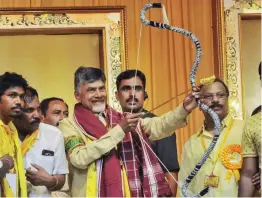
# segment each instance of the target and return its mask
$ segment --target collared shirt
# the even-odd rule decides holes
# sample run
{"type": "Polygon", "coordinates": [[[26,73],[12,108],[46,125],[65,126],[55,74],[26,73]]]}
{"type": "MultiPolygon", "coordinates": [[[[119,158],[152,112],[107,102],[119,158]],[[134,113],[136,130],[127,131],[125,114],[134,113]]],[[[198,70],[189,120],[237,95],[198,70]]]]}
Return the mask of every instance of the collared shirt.
{"type": "Polygon", "coordinates": [[[261,113],[258,113],[250,118],[247,122],[245,128],[242,140],[243,150],[243,157],[259,157],[259,166],[261,169],[261,113]]]}
{"type": "MultiPolygon", "coordinates": [[[[69,154],[70,163],[72,166],[72,170],[69,175],[72,175],[72,193],[71,191],[73,197],[85,197],[86,193],[86,186],[87,168],[89,164],[95,161],[100,158],[106,153],[116,146],[125,136],[125,134],[121,127],[117,125],[109,131],[98,140],[93,141],[92,143],[88,143],[87,138],[84,134],[79,126],[75,123],[74,119],[69,118],[61,121],[59,127],[63,134],[65,139],[76,138],[76,136],[79,140],[79,145],[76,145],[69,154]]],[[[172,111],[167,113],[160,117],[150,118],[146,118],[141,120],[141,124],[146,134],[148,135],[150,140],[155,140],[163,138],[169,136],[173,133],[176,128],[180,128],[186,126],[186,119],[187,113],[184,109],[182,104],[179,107],[172,111]]]]}
{"type": "MultiPolygon", "coordinates": [[[[231,197],[229,196],[237,197],[238,189],[238,183],[235,179],[234,175],[231,176],[230,180],[225,180],[227,172],[227,170],[224,166],[219,158],[216,164],[214,166],[214,162],[219,152],[220,146],[223,142],[224,136],[227,131],[229,122],[232,116],[228,115],[222,122],[223,129],[218,140],[216,145],[210,156],[198,172],[191,182],[188,188],[190,194],[194,194],[198,193],[204,189],[204,179],[213,172],[213,174],[219,177],[219,183],[217,188],[209,187],[209,191],[206,195],[206,197],[231,197]]],[[[201,142],[201,135],[203,138],[206,146],[209,146],[213,138],[212,134],[208,132],[202,127],[195,135],[191,136],[189,140],[185,144],[183,149],[182,158],[179,175],[179,182],[183,183],[203,155],[205,151],[201,142]]],[[[241,139],[244,128],[244,122],[241,120],[234,120],[233,124],[228,136],[222,149],[228,146],[228,145],[237,144],[241,145],[241,139]]],[[[179,190],[179,196],[183,197],[181,190],[179,190]]]]}
{"type": "Polygon", "coordinates": [[[97,116],[100,121],[105,125],[103,126],[107,126],[106,117],[106,116],[105,112],[100,112],[102,113],[98,113],[94,115],[97,116]]]}
{"type": "MultiPolygon", "coordinates": [[[[36,141],[32,148],[28,151],[24,157],[24,165],[26,169],[30,167],[34,170],[30,164],[33,163],[38,165],[45,169],[50,175],[61,174],[68,174],[68,169],[64,145],[64,140],[62,135],[60,131],[55,127],[42,123],[41,122],[39,127],[40,131],[36,141]]],[[[28,181],[28,187],[29,197],[51,197],[51,192],[44,186],[33,186],[28,181]]]]}

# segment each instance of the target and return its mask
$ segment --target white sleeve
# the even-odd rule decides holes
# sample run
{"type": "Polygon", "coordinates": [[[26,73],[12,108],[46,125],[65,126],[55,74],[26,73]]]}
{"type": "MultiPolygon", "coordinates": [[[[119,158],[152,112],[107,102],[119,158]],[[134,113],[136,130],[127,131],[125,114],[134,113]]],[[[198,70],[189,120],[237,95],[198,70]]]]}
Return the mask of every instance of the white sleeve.
{"type": "Polygon", "coordinates": [[[52,175],[59,174],[67,174],[69,173],[68,168],[68,163],[66,159],[65,149],[64,144],[64,139],[61,133],[62,132],[59,132],[58,137],[56,143],[55,153],[54,158],[55,156],[54,163],[55,163],[52,175]]]}

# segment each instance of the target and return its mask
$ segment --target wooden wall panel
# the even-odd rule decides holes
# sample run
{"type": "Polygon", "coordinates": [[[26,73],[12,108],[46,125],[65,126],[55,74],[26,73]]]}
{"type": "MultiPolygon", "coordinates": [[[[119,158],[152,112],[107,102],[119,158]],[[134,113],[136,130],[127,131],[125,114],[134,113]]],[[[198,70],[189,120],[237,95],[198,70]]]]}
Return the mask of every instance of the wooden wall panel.
{"type": "MultiPolygon", "coordinates": [[[[145,104],[146,108],[150,110],[168,100],[172,97],[183,94],[160,108],[154,111],[158,116],[176,107],[183,100],[186,91],[191,89],[189,81],[189,73],[195,57],[195,45],[186,37],[170,31],[165,31],[143,25],[142,30],[140,56],[138,67],[136,64],[138,42],[141,24],[138,16],[143,5],[149,2],[148,0],[22,0],[16,0],[10,1],[0,0],[0,7],[54,7],[83,6],[126,6],[127,12],[127,27],[129,67],[133,69],[137,68],[144,72],[147,78],[147,90],[149,95],[149,99],[145,104]]],[[[212,6],[213,1],[209,0],[159,0],[165,5],[169,19],[171,25],[177,26],[188,29],[196,35],[200,40],[203,52],[199,70],[197,74],[197,83],[200,78],[209,76],[214,74],[214,55],[217,55],[213,45],[213,36],[212,21],[212,14],[215,16],[212,6]]],[[[201,125],[203,117],[200,111],[196,110],[190,116],[188,126],[176,132],[177,138],[178,154],[180,155],[184,142],[193,134],[194,134],[201,125]]],[[[161,9],[154,9],[149,12],[148,16],[151,20],[162,21],[161,13],[161,9]]]]}
{"type": "Polygon", "coordinates": [[[30,7],[31,0],[0,0],[0,7],[3,8],[8,8],[23,7],[30,7]]]}
{"type": "Polygon", "coordinates": [[[64,7],[73,6],[71,7],[75,6],[75,1],[73,0],[31,0],[31,7],[64,7]]]}

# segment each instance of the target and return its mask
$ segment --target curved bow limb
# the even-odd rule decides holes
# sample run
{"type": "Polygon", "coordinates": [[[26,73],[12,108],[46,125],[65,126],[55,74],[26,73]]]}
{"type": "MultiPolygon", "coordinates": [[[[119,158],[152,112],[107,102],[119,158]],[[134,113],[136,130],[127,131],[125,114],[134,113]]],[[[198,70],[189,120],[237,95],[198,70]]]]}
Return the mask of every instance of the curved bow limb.
{"type": "MultiPolygon", "coordinates": [[[[221,130],[221,124],[220,119],[216,113],[210,108],[206,105],[200,102],[200,100],[197,100],[197,102],[202,110],[203,110],[209,114],[212,118],[215,124],[215,134],[213,139],[211,143],[199,161],[191,172],[190,174],[183,183],[181,187],[182,193],[184,197],[200,197],[205,195],[208,191],[208,187],[205,188],[198,193],[194,195],[191,195],[188,191],[188,187],[190,183],[200,169],[206,161],[209,156],[214,148],[216,144],[220,134],[221,130]]],[[[151,8],[161,8],[164,6],[160,3],[149,3],[144,6],[141,11],[140,16],[141,22],[145,24],[146,25],[156,27],[162,29],[170,30],[174,32],[180,33],[190,38],[194,43],[196,47],[196,57],[189,76],[192,87],[196,87],[195,79],[196,73],[200,62],[201,52],[201,48],[200,43],[196,36],[187,30],[185,30],[181,28],[168,25],[168,24],[156,22],[148,20],[145,16],[146,11],[151,8]]]]}

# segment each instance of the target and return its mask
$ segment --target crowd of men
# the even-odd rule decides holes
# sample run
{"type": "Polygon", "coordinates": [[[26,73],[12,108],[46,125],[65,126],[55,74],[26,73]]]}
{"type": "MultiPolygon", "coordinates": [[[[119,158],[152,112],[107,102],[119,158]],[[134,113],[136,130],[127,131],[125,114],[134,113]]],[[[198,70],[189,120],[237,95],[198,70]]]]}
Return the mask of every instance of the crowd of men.
{"type": "MultiPolygon", "coordinates": [[[[119,74],[116,80],[117,89],[115,96],[122,109],[121,114],[107,104],[106,76],[101,69],[81,66],[77,69],[74,76],[74,94],[77,102],[69,117],[69,108],[64,100],[58,97],[46,98],[40,102],[37,90],[29,86],[24,77],[16,73],[5,72],[0,77],[0,197],[151,197],[170,197],[183,196],[180,189],[181,183],[186,179],[213,139],[214,133],[214,122],[208,113],[204,112],[203,126],[184,144],[180,167],[178,163],[175,130],[182,127],[186,126],[188,117],[193,110],[197,110],[198,105],[195,99],[199,99],[215,111],[221,120],[222,128],[221,134],[214,149],[206,162],[189,185],[188,191],[194,195],[206,187],[210,187],[206,197],[249,197],[259,195],[260,191],[261,145],[261,113],[259,107],[247,122],[235,119],[230,115],[228,98],[230,93],[226,84],[218,78],[212,77],[202,83],[188,94],[177,108],[159,117],[144,109],[144,102],[148,97],[146,90],[146,77],[140,70],[127,70],[119,74]]],[[[261,63],[258,71],[261,78],[261,63]]]]}

